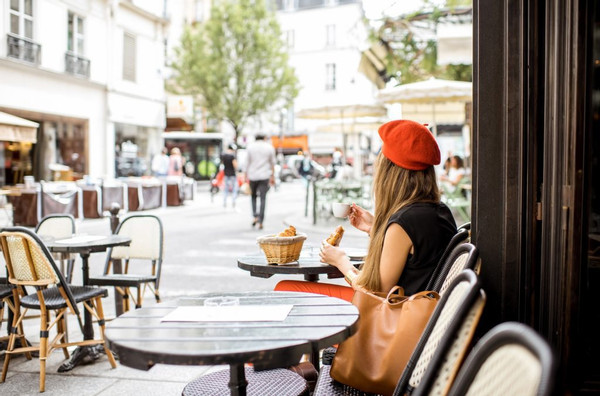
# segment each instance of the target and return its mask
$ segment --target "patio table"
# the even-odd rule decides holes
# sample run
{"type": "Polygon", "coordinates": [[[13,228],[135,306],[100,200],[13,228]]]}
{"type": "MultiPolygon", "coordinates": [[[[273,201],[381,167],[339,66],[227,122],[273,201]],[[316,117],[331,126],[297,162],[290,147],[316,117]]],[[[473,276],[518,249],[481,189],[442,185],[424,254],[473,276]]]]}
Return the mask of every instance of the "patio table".
{"type": "Polygon", "coordinates": [[[247,384],[244,371],[244,363],[253,363],[255,370],[271,369],[290,366],[298,363],[303,354],[312,353],[342,341],[353,334],[357,329],[358,310],[352,304],[339,299],[321,295],[304,293],[263,291],[227,293],[239,299],[239,308],[260,306],[260,310],[268,310],[270,306],[291,305],[291,310],[284,320],[260,321],[247,320],[233,321],[217,321],[203,320],[172,322],[160,321],[178,307],[203,306],[206,298],[224,295],[220,293],[211,293],[192,298],[183,298],[130,311],[107,324],[106,335],[110,348],[118,354],[121,364],[146,371],[156,364],[193,365],[229,365],[231,377],[229,387],[231,395],[245,395],[247,384]]]}
{"type": "MultiPolygon", "coordinates": [[[[321,263],[318,253],[306,252],[302,251],[298,261],[287,264],[268,264],[264,254],[261,253],[243,256],[238,259],[238,268],[249,271],[251,276],[265,278],[269,278],[276,274],[298,274],[303,275],[305,280],[314,282],[319,281],[319,274],[326,274],[328,278],[340,278],[344,275],[335,267],[326,263],[321,263]]],[[[351,260],[351,262],[357,269],[363,264],[366,253],[366,249],[350,249],[344,249],[351,260]]]]}
{"type": "MultiPolygon", "coordinates": [[[[131,238],[117,235],[101,236],[86,235],[62,240],[56,240],[48,237],[42,238],[45,244],[51,252],[64,253],[68,254],[73,253],[79,254],[82,260],[83,286],[88,285],[89,281],[89,265],[88,260],[91,253],[98,252],[105,252],[109,247],[122,246],[128,246],[131,242],[131,238]]],[[[103,349],[102,345],[91,346],[80,347],[74,352],[70,361],[60,366],[58,371],[61,372],[69,371],[84,361],[88,355],[92,360],[96,360],[103,349]]],[[[84,326],[83,331],[84,339],[94,339],[94,331],[92,325],[92,316],[88,310],[84,308],[84,326]]]]}

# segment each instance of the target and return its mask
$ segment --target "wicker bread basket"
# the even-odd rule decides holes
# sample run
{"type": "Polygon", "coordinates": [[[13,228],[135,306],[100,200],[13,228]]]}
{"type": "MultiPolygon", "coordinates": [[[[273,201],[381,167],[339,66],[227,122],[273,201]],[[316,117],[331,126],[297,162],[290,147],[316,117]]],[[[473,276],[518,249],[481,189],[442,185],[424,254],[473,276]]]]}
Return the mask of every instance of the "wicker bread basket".
{"type": "Polygon", "coordinates": [[[306,234],[299,233],[295,236],[291,237],[279,237],[275,235],[268,235],[257,238],[257,241],[259,245],[264,252],[268,263],[271,264],[284,264],[296,261],[299,259],[303,244],[307,237],[306,234]]]}

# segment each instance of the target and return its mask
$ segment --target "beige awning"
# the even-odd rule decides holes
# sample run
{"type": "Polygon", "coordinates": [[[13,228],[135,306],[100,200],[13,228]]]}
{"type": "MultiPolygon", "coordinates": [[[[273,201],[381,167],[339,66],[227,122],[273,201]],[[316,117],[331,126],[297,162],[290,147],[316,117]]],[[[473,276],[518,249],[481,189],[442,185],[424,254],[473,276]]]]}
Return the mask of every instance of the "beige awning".
{"type": "Polygon", "coordinates": [[[27,142],[36,143],[37,127],[38,129],[39,124],[31,121],[2,112],[0,112],[0,141],[27,142]]]}

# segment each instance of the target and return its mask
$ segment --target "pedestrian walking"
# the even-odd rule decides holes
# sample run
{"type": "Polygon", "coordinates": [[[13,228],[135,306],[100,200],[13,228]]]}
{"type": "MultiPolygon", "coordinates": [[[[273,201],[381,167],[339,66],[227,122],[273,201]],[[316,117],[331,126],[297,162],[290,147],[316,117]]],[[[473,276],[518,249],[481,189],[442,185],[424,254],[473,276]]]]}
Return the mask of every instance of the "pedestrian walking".
{"type": "Polygon", "coordinates": [[[181,150],[177,147],[171,148],[171,154],[169,158],[169,162],[168,175],[171,176],[183,176],[183,158],[181,155],[181,150]]]}
{"type": "Polygon", "coordinates": [[[263,228],[264,217],[266,204],[266,196],[270,186],[275,183],[274,176],[274,168],[276,160],[274,147],[265,141],[265,136],[258,133],[255,137],[255,141],[248,145],[247,150],[246,179],[249,183],[251,191],[251,201],[253,218],[252,227],[258,225],[259,230],[263,228]],[[260,205],[257,209],[257,197],[260,197],[260,205]]]}
{"type": "Polygon", "coordinates": [[[169,163],[170,161],[168,155],[167,156],[168,151],[166,147],[163,147],[160,154],[155,155],[152,161],[152,166],[151,166],[154,176],[158,177],[162,177],[167,176],[169,168],[169,163]]]}
{"type": "Polygon", "coordinates": [[[227,198],[230,193],[232,197],[232,207],[235,207],[237,197],[239,188],[237,178],[237,172],[238,166],[235,151],[235,145],[229,144],[225,152],[221,156],[221,164],[223,165],[224,177],[224,187],[223,206],[226,208],[227,198]]]}

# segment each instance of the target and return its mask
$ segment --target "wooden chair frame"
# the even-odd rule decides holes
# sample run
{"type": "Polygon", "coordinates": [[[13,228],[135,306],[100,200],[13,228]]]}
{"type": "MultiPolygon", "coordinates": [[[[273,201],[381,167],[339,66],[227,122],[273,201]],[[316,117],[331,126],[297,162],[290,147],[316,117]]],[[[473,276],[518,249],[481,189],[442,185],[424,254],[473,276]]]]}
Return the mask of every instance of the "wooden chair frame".
{"type": "MultiPolygon", "coordinates": [[[[39,351],[40,369],[40,392],[45,391],[46,358],[55,349],[62,349],[65,357],[70,357],[67,347],[76,346],[103,345],[105,351],[112,367],[116,368],[116,362],[105,341],[104,332],[104,315],[101,300],[107,291],[100,289],[92,296],[80,299],[83,305],[99,323],[101,339],[87,340],[75,342],[66,342],[66,314],[68,310],[76,315],[80,328],[83,333],[83,327],[75,296],[72,292],[63,275],[59,270],[46,247],[32,231],[21,227],[5,228],[0,234],[0,242],[7,266],[9,281],[14,287],[12,291],[14,316],[3,366],[0,382],[5,381],[12,355],[22,353],[29,354],[34,351],[39,351]],[[40,346],[28,346],[25,341],[22,326],[23,319],[30,308],[26,308],[21,312],[22,289],[26,286],[34,287],[36,291],[37,301],[33,301],[34,309],[40,309],[40,346]],[[45,293],[51,289],[51,285],[55,285],[66,306],[59,308],[47,308],[45,293]],[[15,271],[18,266],[23,264],[15,263],[11,252],[19,242],[26,258],[26,268],[15,271]],[[52,328],[56,328],[57,334],[49,343],[48,339],[52,328]],[[15,344],[17,339],[21,340],[22,347],[16,349],[15,344]],[[51,318],[51,311],[55,311],[55,318],[51,318]]],[[[85,291],[94,291],[95,288],[88,287],[85,291]]]]}

